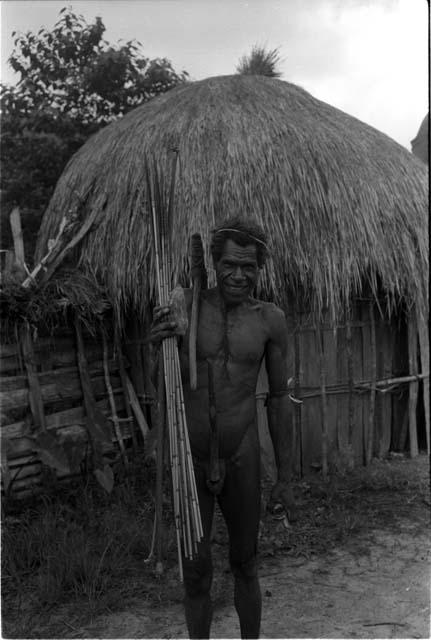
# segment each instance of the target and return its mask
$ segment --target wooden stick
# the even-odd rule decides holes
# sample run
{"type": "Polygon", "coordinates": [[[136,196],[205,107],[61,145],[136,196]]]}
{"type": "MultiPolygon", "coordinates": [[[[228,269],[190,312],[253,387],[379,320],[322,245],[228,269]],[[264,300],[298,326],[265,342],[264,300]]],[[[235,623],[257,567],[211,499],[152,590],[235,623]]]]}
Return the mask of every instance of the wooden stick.
{"type": "Polygon", "coordinates": [[[15,258],[15,262],[22,267],[25,268],[25,259],[23,238],[22,231],[20,212],[19,207],[15,207],[12,211],[10,215],[10,224],[13,238],[15,258]]]}
{"type": "Polygon", "coordinates": [[[196,390],[197,386],[197,373],[196,350],[199,308],[199,301],[200,293],[204,278],[206,281],[206,275],[204,263],[202,242],[200,234],[196,233],[191,236],[191,272],[193,284],[193,293],[191,315],[189,337],[189,356],[190,384],[191,390],[196,390]]]}
{"type": "Polygon", "coordinates": [[[37,372],[35,355],[31,333],[30,325],[26,322],[21,332],[21,342],[25,366],[27,373],[29,388],[29,399],[30,407],[34,423],[36,427],[44,431],[46,430],[46,422],[42,394],[37,372]]]}
{"type": "Polygon", "coordinates": [[[321,407],[322,425],[322,442],[321,446],[322,456],[322,475],[325,480],[328,474],[328,431],[327,408],[326,381],[326,376],[324,355],[323,334],[321,331],[318,323],[316,323],[316,338],[319,356],[320,372],[321,407]]]}
{"type": "Polygon", "coordinates": [[[121,457],[126,468],[128,467],[129,463],[125,448],[120,425],[118,419],[117,411],[113,392],[109,374],[108,355],[108,350],[106,337],[103,326],[101,328],[103,351],[103,364],[105,383],[108,395],[115,435],[119,446],[121,457]]]}
{"type": "Polygon", "coordinates": [[[193,294],[191,315],[189,339],[189,356],[190,378],[190,384],[191,390],[196,390],[197,386],[197,374],[196,351],[197,330],[198,322],[199,300],[201,285],[201,277],[196,277],[193,283],[193,294]]]}
{"type": "Polygon", "coordinates": [[[41,282],[45,282],[49,280],[65,258],[66,256],[85,236],[89,232],[93,225],[98,212],[97,208],[94,208],[90,214],[83,223],[79,230],[72,238],[56,257],[52,260],[41,278],[41,282]]]}
{"type": "Polygon", "coordinates": [[[370,398],[370,404],[367,439],[366,447],[365,460],[366,465],[369,465],[372,459],[373,451],[374,429],[376,392],[377,362],[376,339],[376,329],[373,303],[372,300],[369,304],[371,338],[370,342],[371,352],[371,356],[372,380],[370,398]]]}
{"type": "MultiPolygon", "coordinates": [[[[409,430],[410,454],[412,458],[418,456],[418,448],[417,429],[416,412],[418,393],[418,381],[411,381],[409,388],[409,430]]],[[[409,373],[414,377],[417,373],[417,328],[414,314],[411,312],[408,319],[408,349],[409,373]]]]}
{"type": "Polygon", "coordinates": [[[31,284],[35,282],[39,272],[47,266],[50,261],[54,259],[56,254],[58,254],[61,248],[61,241],[63,238],[63,234],[66,230],[68,223],[67,219],[64,215],[60,224],[59,230],[56,237],[51,243],[46,254],[23,282],[22,286],[27,289],[31,284]]]}
{"type": "Polygon", "coordinates": [[[125,379],[127,394],[128,392],[129,401],[141,432],[145,443],[150,430],[140,405],[139,401],[132,383],[127,373],[125,373],[125,379]]]}

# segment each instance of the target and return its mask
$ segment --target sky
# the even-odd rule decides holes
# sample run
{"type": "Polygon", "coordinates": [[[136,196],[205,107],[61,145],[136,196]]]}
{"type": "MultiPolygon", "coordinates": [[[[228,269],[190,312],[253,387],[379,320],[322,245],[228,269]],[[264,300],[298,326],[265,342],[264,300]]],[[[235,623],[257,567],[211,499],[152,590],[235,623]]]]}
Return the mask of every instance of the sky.
{"type": "Polygon", "coordinates": [[[6,63],[13,48],[12,32],[38,31],[41,26],[52,28],[62,7],[70,6],[89,22],[100,15],[106,28],[105,39],[112,43],[121,40],[137,39],[142,43],[145,56],[169,58],[176,71],[186,70],[193,80],[234,73],[239,59],[256,44],[280,49],[282,79],[299,85],[315,97],[343,110],[385,133],[408,148],[429,108],[428,97],[429,78],[428,55],[428,6],[425,0],[81,0],[1,0],[1,82],[15,83],[17,79],[6,63]]]}

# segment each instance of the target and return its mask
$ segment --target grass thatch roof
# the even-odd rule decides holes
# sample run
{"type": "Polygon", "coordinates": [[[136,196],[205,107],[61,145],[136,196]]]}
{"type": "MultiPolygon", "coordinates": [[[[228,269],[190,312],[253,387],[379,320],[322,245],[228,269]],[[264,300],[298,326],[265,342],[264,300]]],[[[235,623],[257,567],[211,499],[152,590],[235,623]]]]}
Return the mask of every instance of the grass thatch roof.
{"type": "Polygon", "coordinates": [[[426,292],[427,256],[427,171],[423,164],[398,143],[371,127],[317,99],[293,84],[266,77],[236,75],[209,79],[182,85],[138,108],[92,137],[73,157],[59,181],[40,229],[37,252],[40,258],[66,212],[84,207],[84,217],[96,209],[96,224],[80,246],[80,267],[94,271],[107,287],[114,304],[123,308],[125,304],[143,305],[155,282],[151,234],[146,194],[146,158],[154,155],[167,177],[170,164],[169,151],[174,145],[180,150],[175,199],[175,218],[172,230],[175,280],[186,266],[189,236],[199,231],[207,248],[211,228],[226,215],[244,214],[259,221],[268,233],[271,259],[263,274],[263,290],[280,292],[291,286],[309,290],[318,306],[329,305],[334,311],[353,293],[360,291],[365,280],[375,293],[380,285],[392,302],[401,296],[423,307],[426,292]]]}

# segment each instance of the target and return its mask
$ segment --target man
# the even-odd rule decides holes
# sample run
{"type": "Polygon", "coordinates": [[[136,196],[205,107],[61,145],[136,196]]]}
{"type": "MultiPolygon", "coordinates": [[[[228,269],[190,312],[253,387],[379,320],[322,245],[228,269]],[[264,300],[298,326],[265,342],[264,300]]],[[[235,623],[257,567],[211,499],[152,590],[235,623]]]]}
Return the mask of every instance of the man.
{"type": "MultiPolygon", "coordinates": [[[[261,597],[256,564],[257,541],[260,516],[260,450],[258,436],[255,395],[258,373],[264,357],[269,381],[268,420],[278,471],[278,480],[272,492],[272,503],[281,503],[292,517],[293,503],[290,486],[292,445],[292,428],[287,383],[287,334],[285,316],[275,304],[258,301],[252,297],[267,251],[265,236],[258,226],[239,219],[230,219],[213,231],[211,250],[217,281],[216,287],[201,292],[197,344],[197,389],[192,392],[189,382],[188,333],[181,341],[180,354],[186,413],[204,534],[196,560],[184,560],[185,609],[190,638],[209,638],[212,613],[210,594],[212,575],[210,536],[215,502],[217,498],[228,529],[230,547],[229,558],[235,581],[234,601],[239,618],[242,638],[258,638],[261,618],[261,597]]],[[[153,344],[175,333],[176,323],[167,319],[168,307],[156,309],[151,334],[153,344]]],[[[192,292],[185,289],[187,308],[190,317],[192,292]]]]}

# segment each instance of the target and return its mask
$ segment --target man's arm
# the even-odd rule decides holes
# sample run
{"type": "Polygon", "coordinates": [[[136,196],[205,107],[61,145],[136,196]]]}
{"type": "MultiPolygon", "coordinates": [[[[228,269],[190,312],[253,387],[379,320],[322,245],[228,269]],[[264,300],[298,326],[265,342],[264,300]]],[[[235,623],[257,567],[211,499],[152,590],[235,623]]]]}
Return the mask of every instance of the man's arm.
{"type": "Polygon", "coordinates": [[[289,483],[291,482],[294,453],[294,429],[291,402],[288,395],[287,386],[288,373],[287,368],[287,327],[284,313],[278,307],[271,307],[269,311],[270,336],[266,348],[265,361],[269,385],[268,412],[268,424],[271,438],[273,445],[278,474],[277,481],[272,493],[272,502],[282,502],[290,518],[294,520],[294,507],[293,494],[289,483]]]}

